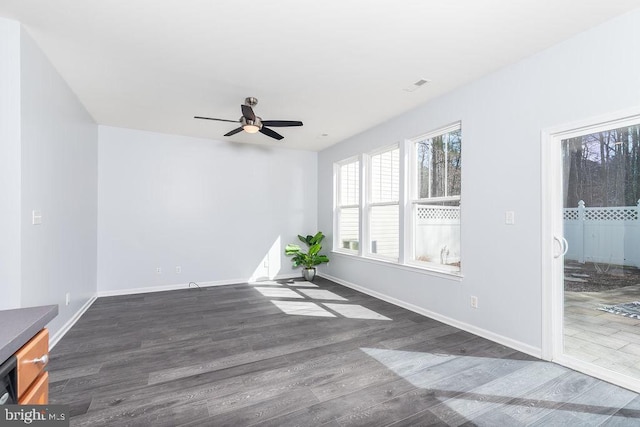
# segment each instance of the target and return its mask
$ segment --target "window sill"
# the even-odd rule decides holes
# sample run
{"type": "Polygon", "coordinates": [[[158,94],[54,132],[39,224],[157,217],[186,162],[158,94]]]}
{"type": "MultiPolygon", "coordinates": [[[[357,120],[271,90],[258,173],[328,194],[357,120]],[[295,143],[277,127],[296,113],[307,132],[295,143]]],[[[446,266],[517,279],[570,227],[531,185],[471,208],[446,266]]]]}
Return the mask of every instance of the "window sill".
{"type": "Polygon", "coordinates": [[[404,270],[418,273],[441,278],[456,281],[461,281],[464,277],[463,273],[458,273],[443,271],[411,264],[400,264],[396,262],[384,260],[383,259],[361,256],[354,252],[350,252],[334,250],[333,249],[332,254],[356,260],[374,264],[387,266],[404,270]]]}

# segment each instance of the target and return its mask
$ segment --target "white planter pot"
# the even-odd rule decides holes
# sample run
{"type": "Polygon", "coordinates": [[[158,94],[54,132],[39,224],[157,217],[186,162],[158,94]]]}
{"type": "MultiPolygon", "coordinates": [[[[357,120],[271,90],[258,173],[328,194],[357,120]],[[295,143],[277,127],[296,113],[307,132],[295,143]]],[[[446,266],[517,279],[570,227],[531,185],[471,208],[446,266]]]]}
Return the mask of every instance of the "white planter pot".
{"type": "Polygon", "coordinates": [[[313,281],[314,277],[315,279],[316,269],[314,268],[303,268],[302,271],[303,276],[305,280],[309,281],[313,281]]]}

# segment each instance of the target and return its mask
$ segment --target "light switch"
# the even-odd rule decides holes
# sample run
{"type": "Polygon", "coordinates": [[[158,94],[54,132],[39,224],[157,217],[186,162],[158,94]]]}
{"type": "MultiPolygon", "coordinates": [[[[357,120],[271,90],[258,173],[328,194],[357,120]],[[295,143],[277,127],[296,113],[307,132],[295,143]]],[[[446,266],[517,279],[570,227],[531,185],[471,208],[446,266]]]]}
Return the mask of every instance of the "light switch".
{"type": "Polygon", "coordinates": [[[505,214],[505,224],[510,225],[514,225],[515,223],[515,215],[514,211],[506,211],[505,214]]]}
{"type": "Polygon", "coordinates": [[[40,211],[34,210],[32,212],[32,224],[34,225],[38,225],[42,224],[42,215],[40,211]]]}

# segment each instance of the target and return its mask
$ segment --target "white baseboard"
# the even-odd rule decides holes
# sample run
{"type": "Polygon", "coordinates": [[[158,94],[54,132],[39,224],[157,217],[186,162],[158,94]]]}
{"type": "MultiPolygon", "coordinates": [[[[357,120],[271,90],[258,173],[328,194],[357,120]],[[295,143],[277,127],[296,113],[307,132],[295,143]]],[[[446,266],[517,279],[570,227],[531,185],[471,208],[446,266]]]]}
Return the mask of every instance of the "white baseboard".
{"type": "Polygon", "coordinates": [[[351,288],[358,291],[384,301],[406,309],[449,325],[479,336],[514,349],[541,359],[542,353],[541,349],[478,327],[440,314],[406,302],[376,291],[371,290],[361,286],[321,272],[319,276],[335,282],[346,287],[351,288]]]}
{"type": "Polygon", "coordinates": [[[53,348],[80,318],[89,308],[96,300],[97,296],[94,295],[61,327],[51,338],[50,336],[49,345],[50,349],[54,349],[53,348]]]}
{"type": "MultiPolygon", "coordinates": [[[[189,288],[189,283],[176,283],[178,284],[173,284],[157,286],[116,290],[98,291],[98,297],[102,297],[127,295],[177,290],[189,288]]],[[[201,288],[205,287],[222,286],[254,282],[247,278],[242,279],[236,279],[216,281],[200,282],[194,282],[201,288]]],[[[299,278],[302,276],[289,274],[290,275],[281,275],[277,276],[272,279],[265,279],[263,280],[284,280],[288,279],[299,278]]],[[[264,279],[259,279],[255,281],[257,282],[264,279]]],[[[191,287],[194,288],[193,284],[191,287]]]]}

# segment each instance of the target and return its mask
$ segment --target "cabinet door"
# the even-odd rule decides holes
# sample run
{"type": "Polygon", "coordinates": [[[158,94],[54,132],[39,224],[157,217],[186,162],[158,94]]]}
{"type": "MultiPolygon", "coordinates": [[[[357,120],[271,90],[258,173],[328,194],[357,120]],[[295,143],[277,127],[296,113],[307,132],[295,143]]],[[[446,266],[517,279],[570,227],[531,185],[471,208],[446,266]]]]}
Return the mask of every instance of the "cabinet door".
{"type": "Polygon", "coordinates": [[[30,405],[44,405],[48,404],[48,392],[49,376],[48,372],[44,372],[34,383],[30,389],[20,398],[18,403],[21,405],[29,404],[30,405]]]}
{"type": "Polygon", "coordinates": [[[49,337],[48,330],[45,328],[37,334],[27,343],[15,353],[17,360],[17,390],[18,400],[30,388],[32,384],[44,369],[48,362],[48,345],[49,337]]]}

